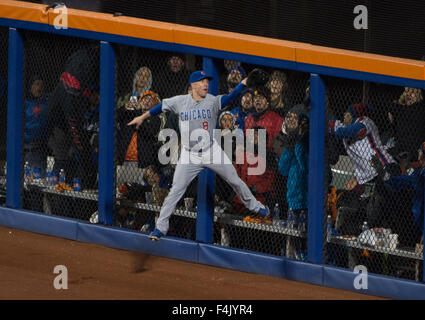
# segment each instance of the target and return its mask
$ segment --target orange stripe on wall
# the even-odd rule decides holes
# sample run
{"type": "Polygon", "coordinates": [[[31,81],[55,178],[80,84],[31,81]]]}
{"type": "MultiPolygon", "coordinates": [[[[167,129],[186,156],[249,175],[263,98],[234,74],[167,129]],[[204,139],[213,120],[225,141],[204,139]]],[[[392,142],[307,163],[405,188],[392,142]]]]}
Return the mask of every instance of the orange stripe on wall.
{"type": "Polygon", "coordinates": [[[47,7],[42,5],[32,3],[15,1],[7,0],[0,0],[0,17],[5,18],[26,21],[34,22],[39,23],[48,23],[48,12],[43,8],[47,7]]]}
{"type": "MultiPolygon", "coordinates": [[[[230,52],[264,57],[337,68],[419,80],[425,80],[425,62],[415,60],[396,58],[347,50],[336,49],[288,41],[202,28],[186,26],[150,20],[121,16],[116,18],[109,14],[72,9],[68,9],[68,24],[70,28],[118,35],[199,47],[230,52]]],[[[9,0],[0,0],[0,17],[11,19],[49,24],[53,25],[56,14],[51,10],[45,12],[45,5],[9,0]]]]}
{"type": "Polygon", "coordinates": [[[302,63],[313,63],[317,65],[367,72],[392,76],[396,76],[421,80],[425,80],[425,62],[416,60],[398,58],[360,52],[338,49],[316,46],[312,46],[309,48],[298,48],[296,51],[297,56],[295,61],[302,63]]]}
{"type": "Polygon", "coordinates": [[[191,27],[179,25],[175,25],[174,32],[175,42],[181,44],[233,52],[267,57],[271,58],[295,61],[295,49],[299,44],[295,42],[268,38],[241,34],[223,31],[195,27],[191,27]]]}
{"type": "MultiPolygon", "coordinates": [[[[111,14],[106,14],[72,9],[68,9],[68,27],[71,28],[104,33],[114,34],[122,36],[134,37],[167,42],[174,43],[174,41],[172,32],[173,24],[129,17],[115,17],[111,14]]],[[[58,15],[52,12],[50,14],[49,23],[53,25],[54,18],[58,15]]]]}

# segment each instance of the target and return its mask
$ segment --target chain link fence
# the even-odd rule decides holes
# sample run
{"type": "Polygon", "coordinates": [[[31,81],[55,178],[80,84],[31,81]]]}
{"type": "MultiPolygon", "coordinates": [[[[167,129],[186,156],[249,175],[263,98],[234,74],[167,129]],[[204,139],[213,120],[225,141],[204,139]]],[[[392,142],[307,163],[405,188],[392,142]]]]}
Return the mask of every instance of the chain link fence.
{"type": "Polygon", "coordinates": [[[422,90],[386,85],[327,77],[325,81],[327,88],[328,102],[326,107],[329,118],[329,140],[333,145],[326,150],[332,159],[331,166],[332,178],[327,190],[327,203],[325,213],[326,228],[325,253],[326,263],[340,267],[353,269],[360,265],[365,266],[369,272],[420,281],[423,261],[422,250],[423,208],[420,203],[423,199],[423,181],[421,188],[420,177],[423,173],[423,144],[425,137],[425,109],[422,90]]]}
{"type": "Polygon", "coordinates": [[[89,220],[91,214],[97,210],[97,144],[99,113],[99,42],[22,30],[24,49],[23,100],[23,176],[22,181],[24,209],[85,220],[89,220]]]}
{"type": "MultiPolygon", "coordinates": [[[[325,160],[324,261],[330,265],[352,269],[359,265],[367,266],[369,272],[416,280],[422,279],[422,265],[423,191],[420,184],[424,161],[425,111],[422,90],[324,76],[326,88],[326,140],[325,160]]],[[[239,98],[221,112],[217,124],[223,136],[219,142],[223,148],[226,136],[231,137],[230,157],[239,176],[258,200],[270,208],[271,216],[264,218],[247,210],[230,186],[219,175],[215,176],[213,244],[306,261],[307,250],[309,127],[309,74],[246,64],[237,61],[216,60],[219,73],[219,94],[229,94],[253,68],[260,67],[268,72],[270,80],[263,88],[246,88],[239,98]],[[265,163],[264,173],[252,175],[249,170],[265,163]],[[260,143],[267,152],[262,158],[260,143]],[[242,163],[237,162],[238,155],[244,159],[242,163]]],[[[27,31],[21,31],[24,40],[22,192],[24,209],[98,223],[97,205],[99,109],[99,42],[27,31]]],[[[189,92],[189,74],[202,68],[203,57],[115,44],[116,59],[114,148],[115,152],[115,194],[114,225],[144,233],[152,231],[164,200],[171,187],[176,164],[161,164],[157,156],[163,152],[177,161],[180,151],[161,148],[172,139],[180,137],[177,115],[167,113],[147,119],[137,130],[127,123],[164,99],[189,92]],[[164,134],[164,129],[175,130],[171,137],[164,134]]],[[[191,240],[196,240],[197,178],[192,181],[171,218],[168,235],[191,240]]],[[[0,48],[0,85],[0,106],[7,115],[7,45],[0,48]]],[[[2,177],[5,183],[6,117],[2,117],[4,134],[0,136],[2,177]]],[[[0,39],[7,44],[8,30],[0,27],[0,39]]]]}
{"type": "Polygon", "coordinates": [[[5,203],[6,188],[5,183],[6,185],[6,147],[7,125],[7,101],[8,59],[8,28],[0,27],[0,43],[2,43],[2,46],[0,46],[0,109],[1,113],[0,128],[0,205],[5,203]]]}

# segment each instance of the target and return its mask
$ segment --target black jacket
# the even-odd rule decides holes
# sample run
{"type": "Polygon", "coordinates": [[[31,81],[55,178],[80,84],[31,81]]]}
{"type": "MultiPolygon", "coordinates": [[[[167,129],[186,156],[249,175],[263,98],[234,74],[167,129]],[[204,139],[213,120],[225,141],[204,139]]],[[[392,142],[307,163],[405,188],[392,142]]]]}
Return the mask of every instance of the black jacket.
{"type": "Polygon", "coordinates": [[[411,162],[412,161],[416,161],[417,157],[417,151],[421,143],[425,141],[425,105],[424,101],[422,101],[408,106],[404,105],[394,104],[391,110],[394,120],[396,144],[396,154],[405,151],[409,152],[411,162]]]}
{"type": "MultiPolygon", "coordinates": [[[[158,134],[160,129],[161,121],[159,117],[154,116],[146,119],[137,131],[138,161],[138,165],[140,168],[144,168],[150,165],[158,165],[158,151],[161,143],[158,140],[158,134]]],[[[126,153],[132,137],[135,130],[135,126],[127,126],[127,123],[131,121],[135,117],[140,115],[144,112],[141,110],[128,110],[122,108],[117,111],[117,120],[118,124],[117,129],[117,139],[116,158],[119,165],[121,165],[125,160],[126,153]]]]}

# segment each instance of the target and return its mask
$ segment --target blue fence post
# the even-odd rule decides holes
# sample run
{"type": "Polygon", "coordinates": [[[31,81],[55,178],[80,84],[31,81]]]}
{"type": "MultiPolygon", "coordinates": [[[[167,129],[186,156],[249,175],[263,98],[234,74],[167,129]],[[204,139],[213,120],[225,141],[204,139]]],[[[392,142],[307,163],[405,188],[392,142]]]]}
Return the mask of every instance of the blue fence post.
{"type": "MultiPolygon", "coordinates": [[[[196,240],[205,243],[212,243],[213,239],[212,229],[213,231],[214,203],[214,192],[215,176],[214,172],[209,169],[203,169],[199,175],[198,180],[197,213],[196,230],[196,240]]],[[[218,92],[218,83],[219,77],[217,69],[212,59],[204,57],[203,60],[203,70],[214,78],[209,84],[209,93],[216,95],[218,92]]]]}
{"type": "Polygon", "coordinates": [[[8,94],[7,129],[7,159],[6,206],[13,208],[21,208],[21,184],[22,134],[23,102],[23,90],[22,86],[23,72],[23,41],[19,30],[9,27],[8,67],[8,94]]]}
{"type": "Polygon", "coordinates": [[[325,87],[322,78],[316,74],[311,74],[310,81],[310,93],[311,101],[310,120],[309,167],[308,190],[308,261],[314,263],[322,263],[323,257],[323,245],[324,187],[324,172],[325,124],[325,87]]]}
{"type": "Polygon", "coordinates": [[[98,210],[99,222],[109,224],[113,224],[114,198],[114,194],[115,190],[114,185],[114,118],[115,80],[115,54],[114,49],[109,42],[101,41],[100,46],[100,103],[99,126],[99,167],[98,171],[99,175],[98,186],[98,210]]]}

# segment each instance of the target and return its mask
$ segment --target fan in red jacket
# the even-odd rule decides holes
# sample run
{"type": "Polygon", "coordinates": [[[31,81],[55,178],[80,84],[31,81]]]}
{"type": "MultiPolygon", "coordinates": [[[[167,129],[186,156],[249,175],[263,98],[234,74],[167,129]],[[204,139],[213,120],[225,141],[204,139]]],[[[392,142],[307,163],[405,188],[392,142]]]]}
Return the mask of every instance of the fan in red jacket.
{"type": "Polygon", "coordinates": [[[274,138],[281,130],[284,119],[275,112],[269,109],[270,101],[270,92],[265,86],[264,88],[260,88],[254,91],[253,103],[255,110],[255,112],[251,114],[246,118],[244,128],[244,134],[246,137],[246,130],[251,129],[257,126],[266,129],[268,136],[267,151],[272,152],[272,142],[274,138]]]}
{"type": "MultiPolygon", "coordinates": [[[[237,149],[237,152],[243,152],[243,164],[234,163],[238,175],[246,184],[251,190],[256,199],[264,203],[270,207],[273,207],[276,196],[274,187],[276,178],[276,171],[272,169],[270,165],[268,165],[271,160],[267,155],[265,158],[260,155],[258,151],[258,131],[265,128],[257,126],[251,129],[254,129],[253,141],[247,141],[247,145],[250,143],[254,145],[250,148],[247,147],[245,151],[237,149]],[[259,173],[261,174],[253,174],[253,172],[259,173]],[[265,168],[264,172],[261,168],[265,168]]],[[[239,214],[246,213],[246,208],[236,194],[233,201],[233,205],[235,212],[239,214]]],[[[269,140],[267,132],[266,133],[266,141],[269,140]]]]}

